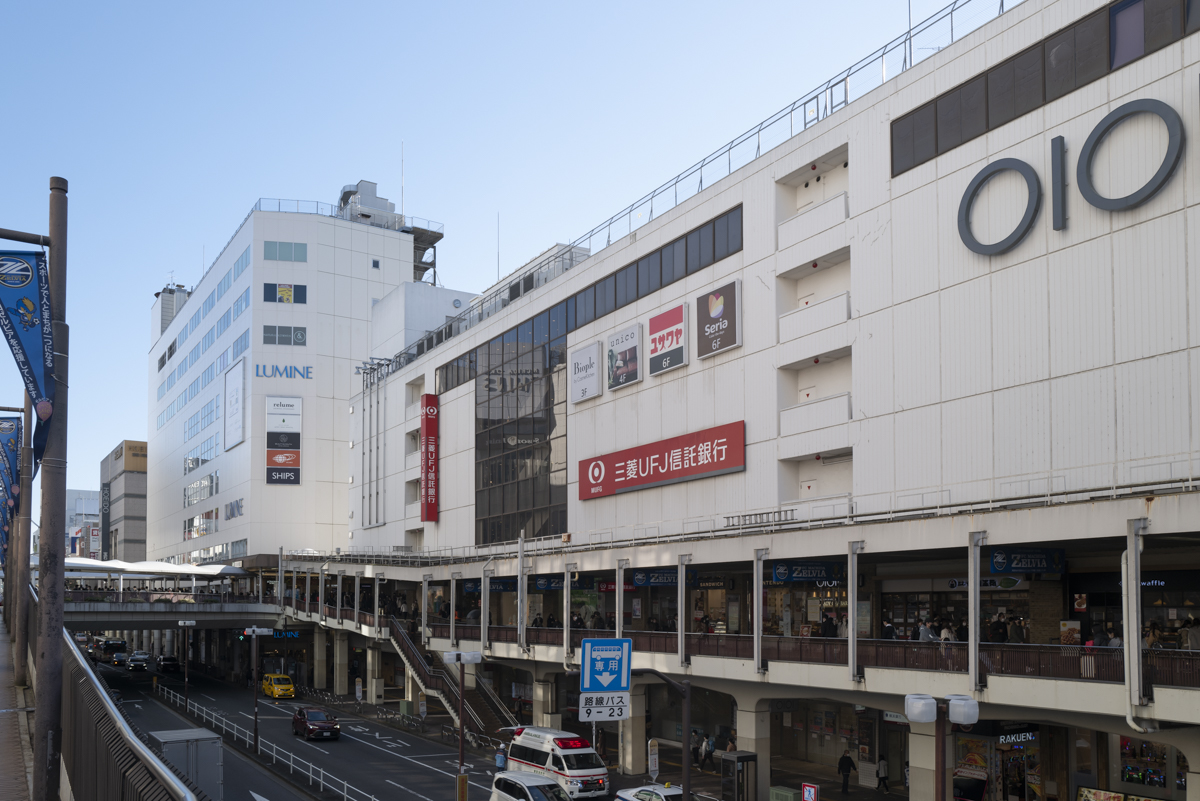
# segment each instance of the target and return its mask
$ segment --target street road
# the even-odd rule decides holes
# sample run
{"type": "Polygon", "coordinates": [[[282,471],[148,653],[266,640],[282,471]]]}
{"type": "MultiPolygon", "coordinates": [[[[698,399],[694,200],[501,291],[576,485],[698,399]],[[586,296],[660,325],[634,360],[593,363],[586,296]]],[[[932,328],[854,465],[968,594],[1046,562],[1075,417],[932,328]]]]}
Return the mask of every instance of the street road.
{"type": "MultiPolygon", "coordinates": [[[[308,742],[291,734],[290,720],[298,706],[320,706],[299,701],[259,699],[259,736],[381,800],[414,798],[418,801],[453,801],[458,749],[367,720],[342,716],[341,740],[308,742]]],[[[127,712],[143,731],[186,728],[180,717],[153,700],[152,677],[156,676],[165,687],[183,693],[182,674],[131,673],[102,664],[98,668],[111,688],[122,692],[127,712]]],[[[272,782],[245,758],[226,745],[225,780],[226,801],[302,801],[292,789],[272,782]],[[257,774],[257,784],[248,777],[251,772],[257,774]]],[[[189,698],[248,730],[253,728],[254,709],[251,691],[191,673],[189,698]]],[[[494,763],[480,758],[471,759],[468,752],[469,801],[486,801],[489,797],[494,763]]]]}

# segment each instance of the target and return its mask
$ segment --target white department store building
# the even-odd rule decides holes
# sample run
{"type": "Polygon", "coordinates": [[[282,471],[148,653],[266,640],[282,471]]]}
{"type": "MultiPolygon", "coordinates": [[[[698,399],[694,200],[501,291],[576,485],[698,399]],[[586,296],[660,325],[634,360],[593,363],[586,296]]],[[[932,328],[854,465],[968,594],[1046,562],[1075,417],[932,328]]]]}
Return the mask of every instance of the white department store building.
{"type": "MultiPolygon", "coordinates": [[[[910,761],[914,799],[934,797],[933,727],[906,726],[902,745],[883,736],[909,692],[971,694],[991,728],[1021,720],[1041,737],[1045,772],[1022,756],[1021,798],[1074,798],[1079,786],[1170,799],[1195,799],[1200,686],[1158,677],[1152,694],[1136,687],[1137,658],[1103,680],[1091,661],[1070,676],[982,664],[905,671],[863,651],[794,658],[791,639],[818,634],[826,613],[846,614],[854,638],[874,639],[889,618],[905,636],[918,617],[967,620],[974,640],[997,613],[1028,620],[1029,649],[1128,625],[1132,643],[1144,623],[1158,621],[1173,651],[1200,595],[1196,475],[1200,468],[1199,164],[1191,140],[1200,129],[1200,9],[1173,1],[1026,0],[971,32],[951,41],[945,12],[912,40],[809,97],[730,149],[731,173],[692,172],[576,243],[492,287],[463,314],[364,376],[348,405],[350,461],[346,571],[426,584],[425,606],[453,596],[457,610],[478,605],[486,568],[491,636],[469,621],[427,629],[432,649],[483,647],[492,664],[530,678],[533,722],[566,725],[572,714],[562,666],[579,656],[556,634],[530,640],[534,614],[562,613],[564,581],[635,636],[635,667],[655,667],[734,698],[730,721],[740,748],[758,752],[759,798],[765,797],[772,755],[819,762],[869,738],[868,765],[890,743],[894,782],[910,761]],[[730,641],[712,651],[660,628],[678,615],[691,630],[696,614],[730,641]],[[436,474],[421,457],[422,394],[436,396],[436,474]],[[1140,583],[1121,573],[1121,552],[1143,541],[1140,583]],[[860,733],[854,706],[892,710],[860,733]],[[387,566],[387,554],[412,549],[420,564],[387,566]],[[858,576],[857,599],[832,567],[835,562],[858,576]],[[518,567],[515,542],[523,532],[530,556],[518,567]],[[921,60],[904,71],[906,49],[921,60]],[[1087,740],[1087,754],[1064,744],[1087,740]]],[[[981,726],[986,799],[1019,785],[1002,772],[1010,736],[981,726]]],[[[645,699],[631,724],[620,724],[623,766],[643,771],[645,699]]],[[[954,774],[955,736],[948,737],[946,782],[975,776],[954,774]]]]}

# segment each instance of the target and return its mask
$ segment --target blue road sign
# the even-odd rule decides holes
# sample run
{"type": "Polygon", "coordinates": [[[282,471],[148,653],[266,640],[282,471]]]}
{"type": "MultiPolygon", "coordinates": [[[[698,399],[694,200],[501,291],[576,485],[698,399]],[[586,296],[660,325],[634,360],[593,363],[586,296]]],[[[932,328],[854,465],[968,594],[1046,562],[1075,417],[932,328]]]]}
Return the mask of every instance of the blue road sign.
{"type": "Polygon", "coordinates": [[[631,651],[631,638],[620,639],[586,639],[582,641],[583,653],[581,667],[581,693],[627,693],[630,689],[631,651]]]}

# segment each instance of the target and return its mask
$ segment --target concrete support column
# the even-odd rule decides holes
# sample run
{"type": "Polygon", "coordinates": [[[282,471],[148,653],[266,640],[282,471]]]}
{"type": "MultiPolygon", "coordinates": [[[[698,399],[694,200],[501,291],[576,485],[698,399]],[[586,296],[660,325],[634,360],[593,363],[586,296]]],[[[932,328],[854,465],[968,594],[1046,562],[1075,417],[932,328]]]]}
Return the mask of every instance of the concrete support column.
{"type": "Polygon", "coordinates": [[[377,704],[383,700],[383,686],[381,656],[381,648],[377,645],[368,645],[366,652],[366,675],[364,681],[364,700],[369,703],[377,704]]]}
{"type": "Polygon", "coordinates": [[[561,715],[552,713],[554,684],[550,676],[544,679],[535,681],[533,685],[532,712],[532,725],[560,728],[561,724],[561,715]]]}
{"type": "Polygon", "coordinates": [[[342,631],[336,631],[334,637],[334,693],[338,695],[348,695],[348,664],[349,660],[348,639],[348,632],[342,631]]]}
{"type": "Polygon", "coordinates": [[[162,648],[163,630],[154,630],[153,633],[152,654],[156,659],[163,654],[162,648]]]}
{"type": "Polygon", "coordinates": [[[466,664],[464,668],[463,680],[466,690],[477,689],[477,664],[466,664]]]}
{"type": "Polygon", "coordinates": [[[409,714],[417,715],[418,711],[417,704],[421,690],[420,686],[417,682],[413,673],[406,668],[404,681],[405,697],[410,709],[409,714]]]}
{"type": "MultiPolygon", "coordinates": [[[[630,709],[630,718],[619,723],[619,772],[625,775],[636,775],[645,774],[647,770],[647,745],[645,719],[647,703],[646,698],[646,684],[631,686],[630,709]]],[[[618,576],[617,587],[621,587],[622,577],[618,576]]],[[[622,572],[619,568],[618,575],[622,572]]]]}
{"type": "Polygon", "coordinates": [[[324,690],[327,686],[327,633],[323,627],[318,626],[314,632],[313,661],[314,678],[313,683],[313,688],[324,690]]]}
{"type": "Polygon", "coordinates": [[[136,650],[142,650],[147,651],[151,650],[152,644],[152,634],[151,630],[141,630],[139,638],[139,648],[136,650]]]}
{"type": "Polygon", "coordinates": [[[175,630],[171,629],[168,629],[163,631],[163,637],[164,641],[163,646],[163,653],[167,655],[176,656],[175,639],[175,630]]]}
{"type": "MultiPolygon", "coordinates": [[[[910,798],[934,799],[936,791],[936,723],[923,724],[910,723],[909,732],[909,770],[910,798]]],[[[902,766],[900,772],[890,768],[893,760],[889,760],[889,773],[895,773],[898,781],[903,781],[902,766]]]]}
{"type": "MultiPolygon", "coordinates": [[[[757,801],[768,801],[769,797],[771,756],[770,727],[770,713],[766,701],[745,708],[739,705],[736,717],[736,742],[738,751],[751,751],[757,753],[757,801]]],[[[685,745],[684,759],[690,761],[691,757],[685,745]]],[[[913,794],[912,798],[933,798],[928,796],[913,794]]],[[[690,733],[684,732],[685,744],[690,733]]]]}

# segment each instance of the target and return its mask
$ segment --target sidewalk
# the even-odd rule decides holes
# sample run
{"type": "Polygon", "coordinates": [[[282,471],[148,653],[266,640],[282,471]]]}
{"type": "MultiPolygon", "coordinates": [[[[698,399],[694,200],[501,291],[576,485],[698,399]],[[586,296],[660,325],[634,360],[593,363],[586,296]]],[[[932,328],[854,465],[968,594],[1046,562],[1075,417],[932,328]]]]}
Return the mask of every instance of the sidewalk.
{"type": "Polygon", "coordinates": [[[26,694],[23,689],[19,694],[14,685],[14,667],[11,642],[4,622],[0,618],[0,798],[13,801],[27,801],[30,797],[31,765],[26,763],[26,754],[30,749],[29,744],[21,741],[21,720],[27,713],[17,710],[23,707],[26,694]]]}
{"type": "MultiPolygon", "coordinates": [[[[822,796],[826,798],[841,797],[841,778],[834,768],[775,756],[772,760],[771,786],[780,786],[798,789],[806,782],[820,785],[822,796]]],[[[903,775],[898,778],[899,790],[895,777],[891,782],[891,795],[887,796],[874,788],[875,783],[872,778],[870,787],[859,786],[860,775],[852,772],[848,797],[866,799],[905,798],[909,795],[903,785],[903,775]]],[[[660,765],[659,784],[668,782],[678,787],[681,777],[680,749],[660,742],[660,765]]],[[[691,774],[691,791],[715,798],[721,798],[719,767],[717,772],[709,768],[703,771],[693,770],[691,774]]],[[[613,776],[615,789],[626,789],[652,783],[648,775],[636,776],[613,776]]],[[[719,754],[714,754],[714,759],[719,766],[719,754]]]]}

